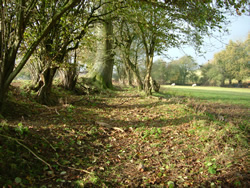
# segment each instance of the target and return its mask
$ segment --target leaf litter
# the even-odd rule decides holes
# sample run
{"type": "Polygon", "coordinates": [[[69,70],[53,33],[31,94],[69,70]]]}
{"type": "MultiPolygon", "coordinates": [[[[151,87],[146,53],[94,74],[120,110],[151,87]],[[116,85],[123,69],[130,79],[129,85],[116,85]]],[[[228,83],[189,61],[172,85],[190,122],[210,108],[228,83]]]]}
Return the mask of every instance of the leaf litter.
{"type": "Polygon", "coordinates": [[[22,102],[17,105],[24,109],[32,106],[32,110],[25,114],[17,110],[6,119],[1,121],[0,134],[17,139],[20,144],[0,135],[1,175],[0,184],[7,186],[14,186],[79,187],[211,187],[215,186],[228,187],[245,187],[249,186],[248,159],[248,138],[249,132],[247,110],[241,107],[215,104],[204,104],[193,99],[181,98],[170,98],[146,97],[133,91],[118,91],[104,94],[95,97],[67,95],[67,104],[50,107],[40,105],[21,97],[22,102]],[[21,122],[26,132],[15,131],[21,122]],[[44,162],[35,157],[32,152],[41,158],[44,162]],[[223,116],[220,120],[218,115],[223,116]]]}

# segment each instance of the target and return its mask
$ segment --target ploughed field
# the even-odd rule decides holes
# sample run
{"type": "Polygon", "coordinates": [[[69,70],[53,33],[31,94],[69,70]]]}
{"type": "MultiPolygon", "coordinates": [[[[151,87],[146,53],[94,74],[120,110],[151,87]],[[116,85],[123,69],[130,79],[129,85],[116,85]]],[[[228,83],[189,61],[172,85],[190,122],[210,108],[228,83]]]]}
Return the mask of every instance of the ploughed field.
{"type": "Polygon", "coordinates": [[[196,87],[167,87],[163,86],[160,93],[154,93],[152,97],[147,97],[133,89],[124,88],[116,91],[107,91],[97,95],[84,96],[74,95],[57,87],[56,91],[61,103],[56,106],[51,107],[38,104],[33,98],[32,94],[26,93],[17,87],[12,89],[6,118],[1,120],[0,129],[0,185],[6,186],[42,187],[170,187],[246,187],[250,184],[248,156],[249,126],[249,90],[235,91],[196,87]]]}

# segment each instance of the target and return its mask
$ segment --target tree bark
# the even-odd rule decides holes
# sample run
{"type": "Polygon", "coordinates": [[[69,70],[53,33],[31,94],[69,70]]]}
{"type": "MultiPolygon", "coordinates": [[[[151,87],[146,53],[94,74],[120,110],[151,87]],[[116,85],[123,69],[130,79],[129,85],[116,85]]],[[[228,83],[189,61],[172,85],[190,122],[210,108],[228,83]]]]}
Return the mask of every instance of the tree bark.
{"type": "Polygon", "coordinates": [[[132,77],[130,69],[126,66],[126,69],[125,69],[127,77],[128,82],[128,86],[133,86],[132,81],[132,77]]]}
{"type": "Polygon", "coordinates": [[[133,64],[130,59],[128,54],[126,54],[126,58],[125,61],[126,67],[128,67],[130,71],[132,71],[136,79],[138,87],[138,89],[140,92],[143,88],[143,85],[140,75],[138,68],[137,69],[136,65],[133,64]]]}
{"type": "Polygon", "coordinates": [[[232,79],[229,79],[229,85],[231,88],[232,84],[232,79]]]}
{"type": "Polygon", "coordinates": [[[111,19],[107,19],[101,24],[102,25],[96,29],[98,29],[97,33],[98,37],[97,41],[97,52],[94,66],[90,73],[90,77],[93,81],[98,82],[102,89],[108,89],[106,88],[112,89],[113,87],[112,82],[112,78],[114,62],[113,41],[113,28],[112,21],[111,19]]]}
{"type": "Polygon", "coordinates": [[[4,110],[5,106],[5,102],[7,95],[6,95],[8,91],[8,88],[4,88],[1,83],[0,90],[0,114],[2,114],[4,110]]]}
{"type": "Polygon", "coordinates": [[[43,80],[44,83],[43,84],[39,90],[38,93],[38,99],[39,103],[47,105],[53,105],[57,102],[51,97],[51,91],[53,80],[53,79],[58,68],[59,67],[55,67],[53,68],[48,68],[44,71],[43,78],[40,80],[43,80]]]}
{"type": "Polygon", "coordinates": [[[68,64],[70,65],[59,72],[61,76],[60,76],[62,81],[62,85],[63,85],[65,89],[72,91],[75,89],[76,82],[77,82],[78,75],[77,66],[78,68],[77,64],[77,60],[76,62],[77,56],[76,51],[75,49],[74,58],[74,63],[72,64],[68,64]]]}
{"type": "Polygon", "coordinates": [[[240,87],[241,89],[242,85],[242,80],[238,80],[238,87],[240,87]]]}
{"type": "Polygon", "coordinates": [[[73,65],[71,65],[71,66],[64,69],[65,70],[60,70],[60,75],[62,82],[63,87],[68,90],[72,91],[76,88],[75,87],[77,80],[78,75],[77,72],[77,67],[73,65]]]}
{"type": "Polygon", "coordinates": [[[225,79],[222,79],[221,82],[220,86],[222,87],[225,86],[225,79]]]}
{"type": "Polygon", "coordinates": [[[144,81],[144,90],[146,94],[146,96],[152,95],[152,87],[150,83],[151,77],[151,73],[153,61],[153,55],[148,55],[150,56],[146,57],[146,66],[147,70],[146,71],[146,75],[144,81]]]}

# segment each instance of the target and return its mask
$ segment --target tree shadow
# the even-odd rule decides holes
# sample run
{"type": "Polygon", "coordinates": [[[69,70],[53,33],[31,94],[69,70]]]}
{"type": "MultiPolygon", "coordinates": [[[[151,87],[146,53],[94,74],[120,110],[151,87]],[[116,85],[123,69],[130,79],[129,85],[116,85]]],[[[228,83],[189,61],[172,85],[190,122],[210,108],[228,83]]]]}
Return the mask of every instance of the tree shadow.
{"type": "MultiPolygon", "coordinates": [[[[181,97],[171,99],[165,98],[156,101],[143,104],[126,104],[126,100],[133,100],[140,99],[140,96],[131,96],[127,95],[116,97],[122,100],[116,105],[111,105],[106,102],[110,97],[106,99],[91,99],[85,96],[80,100],[72,104],[73,100],[59,106],[50,107],[38,105],[34,103],[19,103],[17,107],[14,102],[9,110],[8,127],[5,133],[10,136],[22,140],[22,143],[35,152],[42,158],[51,165],[54,171],[54,177],[49,174],[50,169],[45,164],[39,160],[26,149],[19,145],[14,141],[12,142],[8,139],[0,136],[0,142],[7,154],[2,159],[1,164],[3,167],[0,172],[1,176],[6,179],[13,181],[17,176],[29,182],[28,177],[33,178],[29,185],[49,185],[65,187],[72,186],[72,182],[77,181],[82,181],[91,187],[96,187],[105,181],[105,185],[112,187],[118,187],[120,186],[111,175],[112,165],[106,155],[109,152],[119,153],[119,151],[113,151],[110,146],[111,140],[114,136],[111,130],[115,127],[121,128],[126,131],[130,127],[135,128],[155,128],[170,127],[174,131],[179,125],[188,124],[193,120],[207,120],[207,116],[193,112],[178,117],[166,117],[162,116],[150,117],[150,107],[158,107],[162,105],[171,105],[185,102],[185,98],[181,97]],[[108,114],[113,110],[123,110],[128,109],[128,112],[135,113],[133,110],[138,109],[140,118],[136,119],[131,118],[126,120],[120,118],[116,119],[101,114],[108,114]],[[29,128],[27,133],[21,134],[16,129],[19,122],[25,127],[29,128]],[[100,121],[106,123],[108,128],[99,124],[100,121]],[[91,174],[82,171],[79,169],[88,170],[91,174]],[[66,180],[66,182],[61,182],[61,180],[66,180]]],[[[209,179],[207,182],[201,181],[200,185],[204,184],[209,186],[214,179],[209,179]]],[[[227,178],[233,177],[229,175],[217,178],[226,182],[227,178]]],[[[194,109],[197,107],[190,105],[190,108],[194,109]]],[[[224,184],[230,186],[234,184],[224,184]]]]}

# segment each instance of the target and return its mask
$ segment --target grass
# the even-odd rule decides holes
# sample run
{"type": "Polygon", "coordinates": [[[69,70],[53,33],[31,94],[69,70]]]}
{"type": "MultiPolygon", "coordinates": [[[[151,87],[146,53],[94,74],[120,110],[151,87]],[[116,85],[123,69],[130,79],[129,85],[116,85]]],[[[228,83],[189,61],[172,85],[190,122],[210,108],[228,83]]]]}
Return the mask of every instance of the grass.
{"type": "Polygon", "coordinates": [[[185,86],[168,86],[165,85],[161,86],[161,91],[166,92],[172,95],[183,96],[198,98],[205,101],[212,102],[216,102],[230,104],[234,104],[243,105],[247,107],[250,107],[250,89],[244,88],[231,88],[213,87],[209,87],[199,86],[195,87],[185,86]]]}
{"type": "Polygon", "coordinates": [[[161,97],[146,97],[131,89],[127,91],[117,91],[104,93],[95,97],[85,96],[76,96],[60,90],[60,95],[68,103],[50,107],[38,104],[33,100],[20,94],[22,90],[12,90],[13,101],[9,104],[9,112],[4,119],[0,120],[0,187],[245,187],[249,185],[248,161],[249,109],[243,106],[210,102],[184,97],[174,96],[167,93],[157,94],[161,97]],[[137,169],[142,163],[144,167],[142,171],[137,169]]]}

